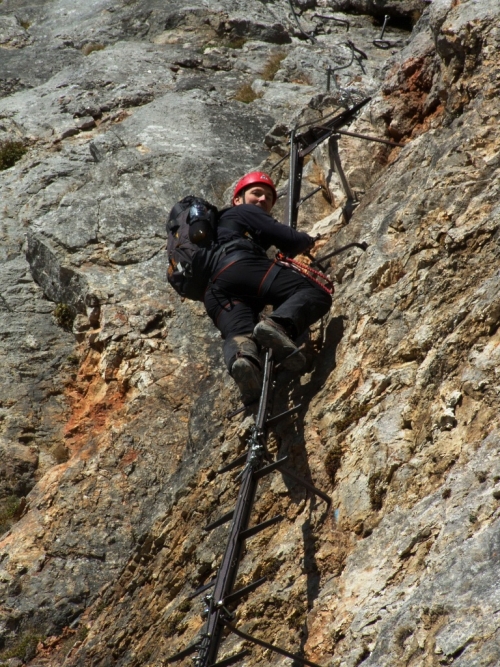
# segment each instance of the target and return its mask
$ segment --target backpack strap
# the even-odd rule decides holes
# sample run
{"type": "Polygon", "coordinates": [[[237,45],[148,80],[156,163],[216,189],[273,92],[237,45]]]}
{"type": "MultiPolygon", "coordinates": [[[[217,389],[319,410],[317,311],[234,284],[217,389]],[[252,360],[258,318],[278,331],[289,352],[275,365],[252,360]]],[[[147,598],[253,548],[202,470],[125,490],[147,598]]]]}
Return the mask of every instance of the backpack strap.
{"type": "Polygon", "coordinates": [[[249,253],[263,256],[267,256],[265,251],[262,247],[255,243],[251,237],[245,237],[233,240],[221,245],[217,251],[218,259],[231,253],[237,250],[243,251],[248,255],[249,253]]]}
{"type": "Polygon", "coordinates": [[[234,220],[223,220],[218,223],[218,227],[226,228],[239,234],[243,239],[252,241],[256,246],[260,247],[251,231],[244,225],[234,220]]]}
{"type": "Polygon", "coordinates": [[[218,222],[218,227],[225,228],[234,231],[238,233],[242,236],[249,233],[247,229],[242,224],[237,222],[233,220],[222,220],[218,222]]]}

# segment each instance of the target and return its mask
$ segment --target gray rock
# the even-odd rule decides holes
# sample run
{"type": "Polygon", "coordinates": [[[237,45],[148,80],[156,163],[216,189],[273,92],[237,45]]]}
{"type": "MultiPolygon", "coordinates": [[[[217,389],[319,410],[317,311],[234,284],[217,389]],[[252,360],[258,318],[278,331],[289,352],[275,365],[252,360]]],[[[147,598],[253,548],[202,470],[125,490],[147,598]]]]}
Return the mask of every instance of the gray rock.
{"type": "Polygon", "coordinates": [[[343,575],[350,584],[351,594],[362,595],[358,568],[362,569],[371,545],[384,555],[378,567],[379,584],[368,595],[376,606],[363,604],[364,610],[356,614],[351,628],[357,637],[366,636],[368,642],[375,641],[366,660],[367,665],[391,665],[396,654],[402,660],[415,653],[423,655],[431,648],[427,643],[432,636],[432,652],[444,660],[452,659],[462,665],[477,664],[482,643],[487,640],[483,657],[495,654],[495,642],[488,643],[487,638],[496,636],[497,626],[492,613],[498,604],[499,591],[495,581],[494,554],[498,548],[497,530],[493,525],[471,532],[471,517],[486,519],[494,509],[492,501],[481,507],[486,490],[483,483],[477,481],[476,471],[492,464],[498,445],[498,434],[494,433],[483,442],[466,469],[451,474],[445,484],[451,490],[447,520],[443,524],[437,514],[442,503],[441,493],[437,493],[413,508],[411,518],[398,513],[381,524],[350,559],[343,575]],[[416,557],[419,551],[426,553],[426,571],[418,583],[385,599],[383,581],[404,563],[416,557]],[[376,627],[375,632],[363,633],[363,629],[372,618],[376,627]],[[390,621],[382,611],[391,608],[390,621]],[[386,530],[394,531],[390,538],[386,530]]]}
{"type": "Polygon", "coordinates": [[[29,35],[18,19],[14,14],[11,14],[0,17],[0,48],[21,48],[25,46],[29,43],[29,35]]]}

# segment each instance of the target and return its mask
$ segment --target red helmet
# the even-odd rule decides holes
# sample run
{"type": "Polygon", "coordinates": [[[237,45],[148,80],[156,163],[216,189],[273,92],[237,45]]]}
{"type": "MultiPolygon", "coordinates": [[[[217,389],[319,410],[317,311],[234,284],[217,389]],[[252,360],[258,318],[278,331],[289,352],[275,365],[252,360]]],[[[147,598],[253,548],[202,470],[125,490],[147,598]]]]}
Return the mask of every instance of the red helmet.
{"type": "Polygon", "coordinates": [[[251,185],[265,184],[271,188],[273,193],[273,206],[277,198],[277,193],[276,188],[270,176],[263,172],[255,171],[247,174],[240,179],[236,185],[233,194],[233,204],[235,199],[244,188],[251,185]]]}

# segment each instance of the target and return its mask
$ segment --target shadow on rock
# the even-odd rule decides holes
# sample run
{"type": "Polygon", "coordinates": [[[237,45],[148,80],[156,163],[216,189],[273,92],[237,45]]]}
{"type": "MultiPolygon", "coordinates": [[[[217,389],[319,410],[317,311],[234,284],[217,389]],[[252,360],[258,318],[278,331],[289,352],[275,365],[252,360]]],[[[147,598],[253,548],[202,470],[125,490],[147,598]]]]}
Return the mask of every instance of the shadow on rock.
{"type": "MultiPolygon", "coordinates": [[[[279,458],[289,455],[287,466],[308,482],[316,486],[308,460],[304,430],[304,417],[308,412],[310,402],[325,383],[336,365],[336,352],[344,333],[343,317],[336,317],[329,322],[324,332],[324,342],[314,361],[315,365],[309,382],[303,386],[298,387],[298,378],[294,377],[280,392],[280,377],[276,378],[278,389],[275,399],[274,413],[280,413],[287,409],[290,392],[290,384],[294,385],[291,392],[293,404],[300,403],[301,407],[297,419],[290,424],[288,420],[276,428],[276,433],[280,441],[279,458]]],[[[321,499],[311,496],[308,515],[302,527],[304,556],[303,569],[307,576],[307,609],[311,610],[320,591],[321,575],[317,562],[317,532],[329,514],[329,509],[321,499]],[[312,515],[319,503],[323,506],[321,515],[317,519],[312,515]]],[[[289,492],[291,502],[297,503],[311,495],[306,489],[284,475],[283,480],[289,492]]],[[[307,626],[304,622],[301,632],[301,640],[299,654],[303,654],[308,638],[307,626]]],[[[289,379],[283,374],[282,381],[289,379]]],[[[298,667],[299,663],[294,661],[294,667],[298,667]]]]}

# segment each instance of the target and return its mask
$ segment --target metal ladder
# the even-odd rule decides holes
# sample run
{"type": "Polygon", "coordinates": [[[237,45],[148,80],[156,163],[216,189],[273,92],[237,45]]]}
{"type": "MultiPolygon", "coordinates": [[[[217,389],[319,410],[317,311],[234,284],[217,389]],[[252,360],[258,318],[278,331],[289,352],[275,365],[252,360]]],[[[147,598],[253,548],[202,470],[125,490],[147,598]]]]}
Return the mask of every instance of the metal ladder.
{"type": "Polygon", "coordinates": [[[248,654],[248,649],[216,662],[225,629],[248,641],[312,667],[321,667],[315,663],[241,631],[232,624],[235,615],[227,609],[268,580],[263,577],[240,589],[233,591],[245,541],[267,528],[281,521],[284,516],[278,515],[255,526],[249,527],[251,515],[259,480],[277,470],[302,485],[330,505],[331,501],[328,495],[285,467],[288,456],[273,461],[266,444],[268,428],[282,419],[296,412],[302,406],[298,405],[272,418],[268,413],[272,398],[274,365],[272,350],[267,350],[265,356],[262,388],[256,420],[247,442],[247,451],[219,470],[219,474],[244,466],[238,477],[241,482],[239,493],[234,509],[206,527],[207,532],[227,522],[232,521],[222,562],[214,580],[193,593],[192,598],[212,588],[214,589],[204,597],[206,623],[197,640],[185,649],[167,659],[167,663],[172,663],[192,654],[194,667],[222,667],[236,663],[248,654]]]}

